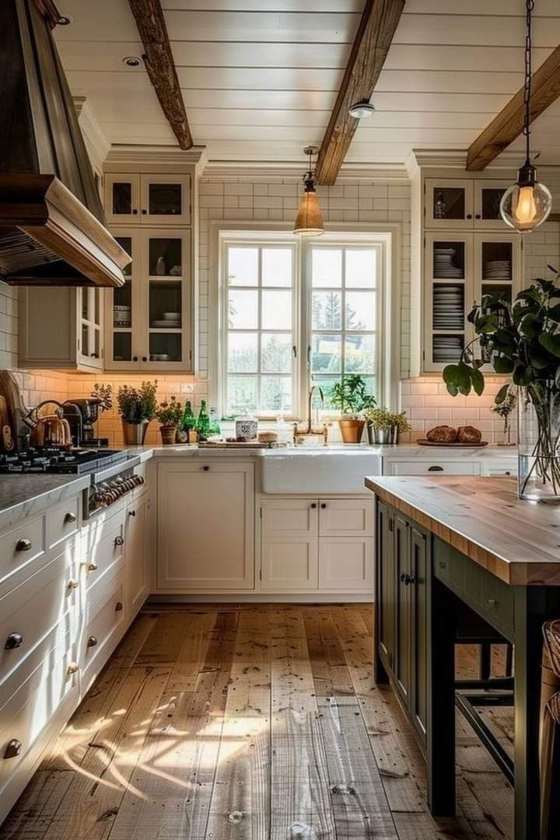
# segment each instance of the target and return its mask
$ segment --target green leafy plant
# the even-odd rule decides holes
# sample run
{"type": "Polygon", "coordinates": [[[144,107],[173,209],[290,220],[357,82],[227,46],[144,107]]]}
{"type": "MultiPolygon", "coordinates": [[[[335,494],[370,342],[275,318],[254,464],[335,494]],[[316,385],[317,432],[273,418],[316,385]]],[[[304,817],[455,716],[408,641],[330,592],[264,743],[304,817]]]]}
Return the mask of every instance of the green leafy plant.
{"type": "Polygon", "coordinates": [[[117,399],[119,411],[125,421],[131,423],[140,423],[144,421],[150,421],[156,415],[157,405],[156,392],[157,394],[157,380],[153,382],[147,381],[143,381],[138,389],[126,385],[119,388],[117,399]]]}
{"type": "Polygon", "coordinates": [[[364,378],[358,374],[351,374],[344,377],[341,381],[334,384],[329,393],[329,399],[332,405],[340,410],[344,415],[356,418],[367,409],[373,408],[376,404],[376,400],[374,396],[367,393],[367,386],[364,378]]]}
{"type": "Polygon", "coordinates": [[[411,427],[406,416],[406,412],[397,413],[384,408],[371,408],[364,411],[364,417],[373,429],[398,429],[398,431],[403,433],[411,431],[411,427]]]}
{"type": "MultiPolygon", "coordinates": [[[[550,265],[555,280],[537,279],[527,288],[518,293],[512,305],[498,296],[484,295],[479,305],[475,305],[468,317],[477,337],[465,347],[457,364],[447,365],[442,374],[449,393],[454,396],[460,394],[468,395],[473,390],[480,395],[484,389],[484,376],[480,368],[485,363],[491,364],[495,373],[510,375],[514,384],[523,388],[521,399],[533,406],[536,418],[537,434],[531,453],[532,466],[521,482],[521,496],[530,481],[537,481],[543,485],[550,484],[555,495],[560,495],[560,465],[558,455],[560,436],[560,289],[554,281],[558,281],[560,273],[550,265]],[[480,344],[481,358],[475,359],[473,347],[476,343],[480,344]]],[[[511,384],[505,383],[495,397],[496,407],[502,406],[509,398],[511,384]]]]}
{"type": "Polygon", "coordinates": [[[177,426],[181,420],[183,411],[181,404],[176,400],[175,396],[171,396],[170,401],[162,401],[159,405],[156,412],[156,416],[161,425],[177,426]]]}

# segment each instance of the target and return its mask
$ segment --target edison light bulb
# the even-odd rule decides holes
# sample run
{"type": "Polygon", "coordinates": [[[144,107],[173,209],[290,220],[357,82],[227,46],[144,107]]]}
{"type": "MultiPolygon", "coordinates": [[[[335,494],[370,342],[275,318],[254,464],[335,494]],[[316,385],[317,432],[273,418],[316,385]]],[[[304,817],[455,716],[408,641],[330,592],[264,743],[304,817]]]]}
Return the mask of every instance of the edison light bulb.
{"type": "Polygon", "coordinates": [[[509,188],[503,196],[500,205],[500,212],[503,219],[509,226],[521,232],[530,232],[544,222],[550,213],[552,205],[552,197],[547,187],[536,181],[531,184],[516,183],[509,188]]]}
{"type": "Polygon", "coordinates": [[[534,188],[530,185],[519,189],[516,208],[512,206],[513,213],[519,225],[532,225],[537,215],[537,208],[534,193],[534,188]]]}

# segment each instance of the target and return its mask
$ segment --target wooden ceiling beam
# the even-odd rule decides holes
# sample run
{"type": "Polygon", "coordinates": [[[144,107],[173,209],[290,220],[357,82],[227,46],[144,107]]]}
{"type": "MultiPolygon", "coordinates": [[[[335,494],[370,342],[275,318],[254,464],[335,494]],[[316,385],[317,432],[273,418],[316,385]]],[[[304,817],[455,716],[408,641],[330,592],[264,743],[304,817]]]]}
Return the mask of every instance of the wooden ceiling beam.
{"type": "Polygon", "coordinates": [[[349,115],[349,107],[359,100],[370,99],[385,61],[405,4],[403,0],[366,0],[361,20],[354,41],[339,93],[319,151],[315,173],[319,184],[331,185],[335,183],[338,173],[347,153],[359,121],[349,115]]]}
{"type": "MultiPolygon", "coordinates": [[[[523,88],[522,87],[496,116],[471,145],[467,154],[467,171],[481,171],[498,156],[518,137],[522,134],[524,122],[523,88]]],[[[532,77],[531,114],[531,122],[535,119],[560,97],[560,45],[553,52],[535,72],[532,77]]]]}
{"type": "Polygon", "coordinates": [[[143,56],[147,71],[163,111],[177,139],[180,148],[187,150],[193,146],[193,140],[179,83],[160,0],[129,0],[129,5],[135,19],[145,52],[143,56]]]}

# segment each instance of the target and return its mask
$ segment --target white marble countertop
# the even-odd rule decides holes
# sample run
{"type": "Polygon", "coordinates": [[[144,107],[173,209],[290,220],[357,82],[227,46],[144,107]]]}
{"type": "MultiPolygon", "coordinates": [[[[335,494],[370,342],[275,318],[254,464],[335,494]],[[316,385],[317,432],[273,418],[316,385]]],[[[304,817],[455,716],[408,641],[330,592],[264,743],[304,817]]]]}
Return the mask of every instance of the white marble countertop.
{"type": "Polygon", "coordinates": [[[74,476],[76,475],[36,474],[14,474],[0,476],[0,532],[7,530],[16,522],[26,516],[40,512],[57,503],[69,497],[76,495],[89,486],[91,480],[89,475],[74,476]]]}

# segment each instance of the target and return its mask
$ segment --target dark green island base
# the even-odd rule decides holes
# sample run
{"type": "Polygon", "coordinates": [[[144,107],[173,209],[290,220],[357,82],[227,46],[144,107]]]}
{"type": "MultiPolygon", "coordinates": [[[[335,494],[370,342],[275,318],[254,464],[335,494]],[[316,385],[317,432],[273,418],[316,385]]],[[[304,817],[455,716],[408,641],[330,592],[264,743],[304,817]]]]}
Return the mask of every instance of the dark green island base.
{"type": "Polygon", "coordinates": [[[455,812],[455,638],[464,637],[465,627],[481,619],[486,627],[514,645],[514,692],[515,716],[514,773],[515,807],[514,840],[534,840],[540,836],[539,745],[540,692],[543,622],[560,616],[560,530],[560,509],[519,502],[514,482],[508,479],[454,477],[366,478],[366,485],[376,496],[376,633],[374,668],[377,683],[391,683],[416,732],[427,761],[429,807],[434,816],[452,816],[455,812]]]}

